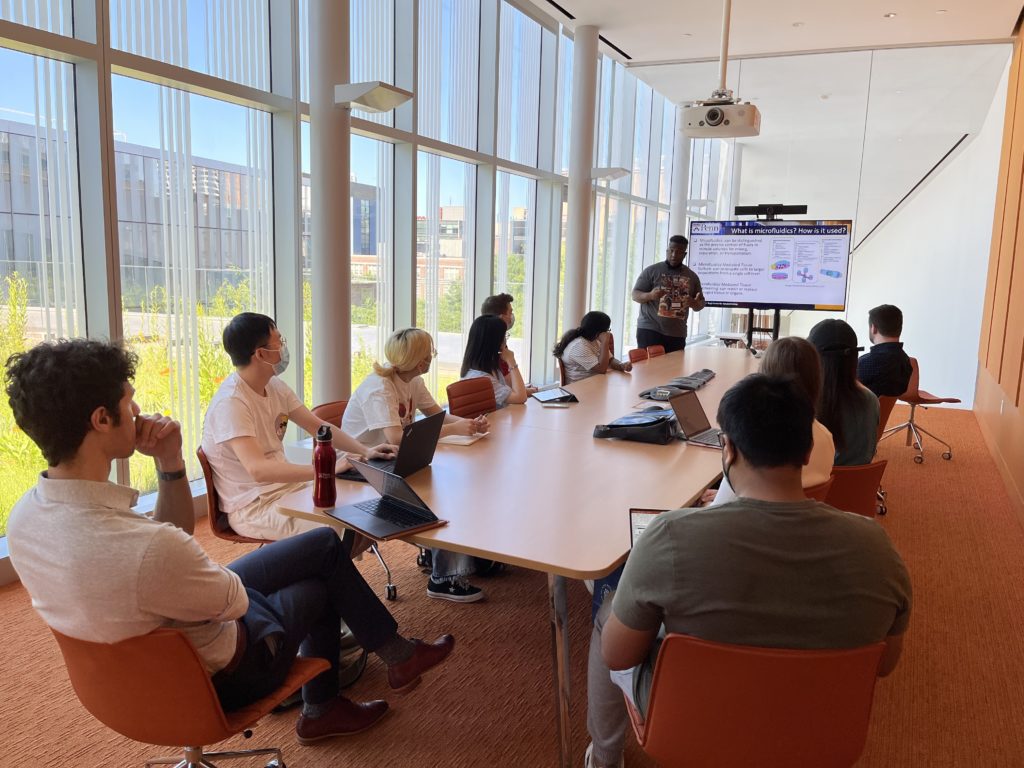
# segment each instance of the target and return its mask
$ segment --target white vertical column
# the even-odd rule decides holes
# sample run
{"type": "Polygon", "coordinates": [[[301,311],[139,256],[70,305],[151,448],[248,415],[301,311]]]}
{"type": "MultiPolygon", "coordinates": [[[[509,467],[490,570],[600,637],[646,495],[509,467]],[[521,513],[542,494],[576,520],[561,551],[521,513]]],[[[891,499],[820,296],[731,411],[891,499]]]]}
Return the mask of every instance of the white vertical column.
{"type": "Polygon", "coordinates": [[[350,108],[334,106],[334,85],[349,83],[349,0],[309,0],[310,62],[310,150],[312,197],[312,213],[313,389],[313,401],[320,403],[348,397],[351,387],[351,334],[350,257],[351,253],[350,152],[350,108]]]}
{"type": "Polygon", "coordinates": [[[564,299],[562,308],[563,328],[575,327],[586,308],[586,284],[592,203],[592,174],[594,150],[594,132],[596,108],[598,53],[598,29],[594,26],[576,27],[574,38],[573,85],[571,140],[569,170],[564,299]]]}
{"type": "MultiPolygon", "coordinates": [[[[670,204],[669,229],[669,236],[680,234],[686,235],[686,213],[688,208],[689,176],[691,141],[683,132],[682,127],[685,123],[682,106],[676,106],[676,114],[670,204]]],[[[655,254],[656,260],[661,255],[655,254]]]]}

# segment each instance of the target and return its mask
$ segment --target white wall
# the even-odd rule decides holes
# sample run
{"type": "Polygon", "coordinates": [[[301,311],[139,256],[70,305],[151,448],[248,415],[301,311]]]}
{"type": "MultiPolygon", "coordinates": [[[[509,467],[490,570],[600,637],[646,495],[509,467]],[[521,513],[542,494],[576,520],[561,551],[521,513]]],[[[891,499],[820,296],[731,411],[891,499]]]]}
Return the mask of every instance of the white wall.
{"type": "MultiPolygon", "coordinates": [[[[924,184],[853,254],[848,308],[845,318],[856,329],[861,344],[868,348],[867,311],[883,302],[899,306],[905,315],[903,339],[907,352],[921,362],[921,386],[936,395],[959,397],[965,409],[973,405],[981,320],[988,267],[1008,76],[1008,67],[1003,75],[980,132],[924,184]]],[[[790,335],[804,335],[818,321],[833,314],[796,312],[790,317],[790,335]]]]}

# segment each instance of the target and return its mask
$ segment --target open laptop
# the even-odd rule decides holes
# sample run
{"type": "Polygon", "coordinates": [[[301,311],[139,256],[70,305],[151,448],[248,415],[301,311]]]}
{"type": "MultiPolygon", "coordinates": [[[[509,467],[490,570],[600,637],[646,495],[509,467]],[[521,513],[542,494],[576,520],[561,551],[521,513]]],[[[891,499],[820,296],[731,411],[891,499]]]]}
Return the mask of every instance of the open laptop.
{"type": "Polygon", "coordinates": [[[631,548],[635,545],[638,538],[648,526],[658,515],[668,510],[654,509],[646,509],[632,508],[629,510],[630,522],[630,534],[631,548]]]}
{"type": "Polygon", "coordinates": [[[695,390],[688,390],[670,399],[670,403],[676,416],[682,434],[681,438],[686,441],[710,448],[721,449],[719,438],[721,430],[712,428],[695,390]]]}
{"type": "MultiPolygon", "coordinates": [[[[445,418],[446,412],[442,410],[438,413],[413,422],[404,428],[397,457],[393,459],[371,459],[367,463],[374,467],[403,477],[407,477],[429,465],[433,458],[445,418]]],[[[353,468],[336,474],[339,478],[360,481],[365,480],[364,476],[353,468]]]]}
{"type": "Polygon", "coordinates": [[[438,519],[401,476],[352,459],[352,464],[382,497],[326,510],[327,514],[342,522],[347,526],[372,539],[381,541],[444,525],[446,521],[438,519]]]}

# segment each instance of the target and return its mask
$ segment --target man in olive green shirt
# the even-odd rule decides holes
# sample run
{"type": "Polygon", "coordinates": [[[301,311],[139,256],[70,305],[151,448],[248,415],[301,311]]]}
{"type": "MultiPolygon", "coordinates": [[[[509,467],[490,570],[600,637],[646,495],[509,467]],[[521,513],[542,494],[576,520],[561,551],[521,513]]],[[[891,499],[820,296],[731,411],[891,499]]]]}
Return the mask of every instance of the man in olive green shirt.
{"type": "Polygon", "coordinates": [[[887,646],[879,673],[887,676],[897,664],[910,614],[911,590],[906,568],[882,528],[874,521],[805,498],[800,471],[810,456],[813,406],[793,382],[755,374],[738,383],[723,397],[717,418],[724,434],[723,471],[740,498],[715,508],[677,510],[659,515],[634,544],[615,596],[601,607],[592,638],[588,678],[588,728],[593,739],[586,765],[595,768],[620,765],[627,719],[622,688],[645,713],[660,632],[682,633],[717,642],[780,648],[853,648],[885,640],[887,646]]]}

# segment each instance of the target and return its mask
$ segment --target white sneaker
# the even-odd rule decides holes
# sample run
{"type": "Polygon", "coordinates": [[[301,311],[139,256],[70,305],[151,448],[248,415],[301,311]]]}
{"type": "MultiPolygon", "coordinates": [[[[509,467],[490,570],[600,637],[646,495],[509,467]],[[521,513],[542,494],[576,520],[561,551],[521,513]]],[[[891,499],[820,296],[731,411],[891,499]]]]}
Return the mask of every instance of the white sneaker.
{"type": "MultiPolygon", "coordinates": [[[[593,768],[592,755],[594,745],[591,741],[586,749],[584,759],[584,768],[593,768]]],[[[624,756],[621,756],[617,764],[617,768],[624,768],[624,756]]]]}

